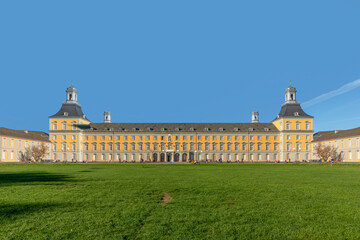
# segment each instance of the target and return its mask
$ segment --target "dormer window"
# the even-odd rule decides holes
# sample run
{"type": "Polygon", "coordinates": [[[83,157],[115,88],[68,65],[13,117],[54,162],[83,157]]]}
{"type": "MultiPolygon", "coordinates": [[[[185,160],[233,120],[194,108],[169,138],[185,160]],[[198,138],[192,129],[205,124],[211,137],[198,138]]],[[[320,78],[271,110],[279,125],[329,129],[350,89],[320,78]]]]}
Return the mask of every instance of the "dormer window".
{"type": "Polygon", "coordinates": [[[179,128],[175,128],[175,131],[180,131],[180,129],[179,128]]]}
{"type": "Polygon", "coordinates": [[[210,131],[210,128],[205,128],[205,131],[210,131]]]}
{"type": "Polygon", "coordinates": [[[165,131],[166,129],[165,128],[161,128],[161,131],[165,131]]]}
{"type": "Polygon", "coordinates": [[[252,128],[249,128],[249,131],[254,131],[256,129],[252,128]]]}
{"type": "Polygon", "coordinates": [[[295,112],[294,115],[295,116],[299,116],[299,112],[295,112]]]}
{"type": "Polygon", "coordinates": [[[234,131],[240,131],[240,129],[238,128],[234,128],[234,131]]]}
{"type": "Polygon", "coordinates": [[[64,112],[64,116],[68,116],[70,114],[68,112],[64,112]]]}
{"type": "Polygon", "coordinates": [[[269,130],[269,128],[265,128],[264,131],[268,132],[269,130]]]}
{"type": "Polygon", "coordinates": [[[219,131],[224,131],[224,128],[219,128],[219,131]]]}
{"type": "Polygon", "coordinates": [[[195,131],[195,129],[194,128],[190,128],[190,131],[195,131]]]}

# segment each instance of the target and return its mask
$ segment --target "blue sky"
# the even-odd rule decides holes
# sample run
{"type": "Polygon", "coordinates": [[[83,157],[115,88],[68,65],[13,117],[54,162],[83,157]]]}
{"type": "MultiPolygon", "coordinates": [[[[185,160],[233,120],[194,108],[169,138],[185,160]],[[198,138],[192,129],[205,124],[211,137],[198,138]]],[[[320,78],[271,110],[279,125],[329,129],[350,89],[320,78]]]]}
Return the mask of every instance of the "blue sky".
{"type": "MultiPolygon", "coordinates": [[[[253,109],[260,111],[260,121],[269,122],[276,117],[284,100],[284,92],[290,81],[298,90],[297,98],[302,103],[337,89],[360,78],[360,4],[358,0],[294,1],[283,0],[233,1],[191,1],[0,1],[0,50],[1,110],[0,127],[48,131],[48,117],[58,111],[65,98],[65,90],[72,83],[79,91],[79,100],[87,117],[94,122],[102,122],[104,110],[111,110],[113,122],[249,122],[253,109]]],[[[315,117],[315,131],[352,128],[360,126],[360,87],[304,108],[307,113],[315,117]]]]}

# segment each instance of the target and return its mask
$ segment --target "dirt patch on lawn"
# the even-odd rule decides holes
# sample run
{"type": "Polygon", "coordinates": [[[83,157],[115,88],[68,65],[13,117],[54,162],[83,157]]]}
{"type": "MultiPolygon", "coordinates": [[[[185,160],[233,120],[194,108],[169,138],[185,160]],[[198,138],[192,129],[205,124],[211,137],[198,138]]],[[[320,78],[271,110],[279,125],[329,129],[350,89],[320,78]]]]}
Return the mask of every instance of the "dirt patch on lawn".
{"type": "Polygon", "coordinates": [[[163,196],[160,203],[165,204],[166,204],[172,201],[173,199],[168,193],[164,192],[163,196]]]}

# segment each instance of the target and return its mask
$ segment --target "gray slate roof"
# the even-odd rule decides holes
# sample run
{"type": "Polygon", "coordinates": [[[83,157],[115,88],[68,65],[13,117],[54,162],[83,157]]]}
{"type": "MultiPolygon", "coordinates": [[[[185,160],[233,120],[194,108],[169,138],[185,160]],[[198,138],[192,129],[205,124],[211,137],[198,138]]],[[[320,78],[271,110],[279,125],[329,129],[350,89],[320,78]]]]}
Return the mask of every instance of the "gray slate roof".
{"type": "Polygon", "coordinates": [[[123,132],[162,132],[166,133],[175,132],[237,132],[267,132],[274,133],[279,131],[272,123],[92,123],[89,125],[78,126],[86,131],[95,131],[102,132],[106,131],[123,132]]]}
{"type": "Polygon", "coordinates": [[[313,142],[317,142],[333,140],[338,139],[351,137],[360,136],[360,127],[351,129],[346,130],[332,131],[324,131],[316,133],[313,138],[313,142]]]}
{"type": "Polygon", "coordinates": [[[313,116],[311,116],[305,113],[302,108],[301,109],[300,103],[285,103],[287,104],[283,104],[280,112],[277,118],[284,117],[290,117],[307,118],[313,118],[313,116]],[[295,115],[296,111],[298,114],[298,116],[295,115]]]}
{"type": "Polygon", "coordinates": [[[57,117],[80,117],[88,120],[83,113],[81,108],[80,104],[72,103],[63,103],[61,109],[55,114],[51,116],[50,117],[50,118],[57,117]],[[67,114],[67,115],[65,114],[66,112],[67,114]]]}
{"type": "Polygon", "coordinates": [[[17,138],[32,140],[36,141],[49,142],[50,142],[48,134],[44,132],[36,131],[16,130],[2,127],[0,127],[0,136],[12,137],[17,138]]]}

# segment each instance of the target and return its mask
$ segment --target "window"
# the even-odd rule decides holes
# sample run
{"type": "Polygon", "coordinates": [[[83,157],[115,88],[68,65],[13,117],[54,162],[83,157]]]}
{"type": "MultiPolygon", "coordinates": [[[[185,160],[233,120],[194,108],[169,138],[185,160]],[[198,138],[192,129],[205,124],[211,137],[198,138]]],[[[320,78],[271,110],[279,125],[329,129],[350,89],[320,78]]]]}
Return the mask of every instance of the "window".
{"type": "Polygon", "coordinates": [[[205,140],[208,141],[209,140],[209,136],[205,136],[205,140]]]}
{"type": "Polygon", "coordinates": [[[274,140],[278,140],[278,136],[274,136],[274,140]]]}
{"type": "Polygon", "coordinates": [[[224,136],[220,136],[220,140],[224,140],[224,136]]]}
{"type": "Polygon", "coordinates": [[[250,151],[254,151],[254,143],[250,143],[250,151]]]}
{"type": "Polygon", "coordinates": [[[198,143],[198,149],[199,151],[202,150],[202,143],[198,143]]]}
{"type": "Polygon", "coordinates": [[[263,139],[261,138],[263,137],[259,136],[257,137],[259,141],[263,139]]]}
{"type": "Polygon", "coordinates": [[[178,151],[179,151],[179,143],[176,143],[175,146],[175,150],[178,151]]]}
{"type": "Polygon", "coordinates": [[[143,137],[141,136],[137,137],[140,139],[138,140],[143,140],[143,137]]]}
{"type": "Polygon", "coordinates": [[[356,141],[356,147],[359,147],[359,138],[357,138],[356,141]]]}
{"type": "Polygon", "coordinates": [[[231,136],[227,136],[227,140],[230,141],[231,141],[231,136]]]}
{"type": "Polygon", "coordinates": [[[101,151],[105,151],[105,144],[103,143],[101,143],[101,151]]]}
{"type": "Polygon", "coordinates": [[[124,141],[127,141],[128,140],[128,136],[124,136],[124,141]]]}
{"type": "Polygon", "coordinates": [[[270,151],[270,143],[266,143],[265,147],[266,145],[266,151],[270,151]]]}
{"type": "Polygon", "coordinates": [[[134,141],[135,140],[135,136],[131,136],[131,140],[134,141]]]}
{"type": "Polygon", "coordinates": [[[258,151],[262,151],[262,144],[260,143],[257,144],[257,149],[258,151]]]}
{"type": "Polygon", "coordinates": [[[116,143],[116,150],[119,151],[120,151],[120,143],[116,143]]]}
{"type": "Polygon", "coordinates": [[[65,151],[66,151],[66,143],[62,143],[62,149],[60,150],[65,151]]]}
{"type": "Polygon", "coordinates": [[[254,140],[254,136],[251,135],[250,138],[250,140],[254,140]]]}
{"type": "Polygon", "coordinates": [[[205,151],[209,151],[209,143],[205,143],[205,151]]]}
{"type": "Polygon", "coordinates": [[[135,151],[135,143],[131,143],[131,151],[135,151]]]}
{"type": "Polygon", "coordinates": [[[128,144],[126,143],[123,144],[124,151],[128,151],[128,144]]]}
{"type": "Polygon", "coordinates": [[[57,122],[53,122],[53,130],[57,130],[57,122]]]}
{"type": "Polygon", "coordinates": [[[74,120],[72,123],[72,130],[76,130],[76,122],[74,120]]]}
{"type": "Polygon", "coordinates": [[[270,136],[266,136],[266,140],[269,141],[270,140],[270,136]]]}
{"type": "Polygon", "coordinates": [[[138,149],[139,151],[143,151],[143,144],[142,143],[138,143],[138,149]]]}
{"type": "Polygon", "coordinates": [[[94,143],[92,145],[92,150],[95,151],[97,150],[97,145],[98,144],[94,143]]]}
{"type": "Polygon", "coordinates": [[[217,144],[215,143],[212,144],[212,149],[213,151],[217,151],[217,144]]]}
{"type": "Polygon", "coordinates": [[[310,135],[306,135],[306,140],[310,140],[310,135]]]}
{"type": "Polygon", "coordinates": [[[168,150],[172,150],[172,143],[168,143],[168,150]]]}
{"type": "Polygon", "coordinates": [[[296,140],[300,140],[301,138],[301,136],[300,135],[296,135],[296,140]]]}
{"type": "Polygon", "coordinates": [[[72,135],[72,140],[76,140],[76,136],[74,135],[72,135]]]}
{"type": "Polygon", "coordinates": [[[66,122],[62,122],[62,130],[66,130],[66,122]]]}
{"type": "Polygon", "coordinates": [[[310,151],[310,144],[308,143],[306,143],[306,151],[310,151]]]}
{"type": "Polygon", "coordinates": [[[183,143],[183,151],[187,151],[187,144],[185,143],[183,143]]]}
{"type": "Polygon", "coordinates": [[[357,151],[357,158],[359,161],[360,157],[360,151],[358,149],[357,151]]]}
{"type": "Polygon", "coordinates": [[[161,141],[164,141],[165,137],[163,136],[161,136],[161,141]]]}
{"type": "Polygon", "coordinates": [[[290,123],[288,122],[286,122],[286,130],[290,130],[290,123]]]}
{"type": "Polygon", "coordinates": [[[239,143],[235,143],[235,151],[239,151],[239,143]]]}
{"type": "Polygon", "coordinates": [[[110,141],[112,140],[112,136],[110,136],[108,137],[110,141]]]}
{"type": "Polygon", "coordinates": [[[246,136],[242,136],[242,140],[245,141],[246,140],[246,136]]]}
{"type": "Polygon", "coordinates": [[[198,140],[202,140],[202,136],[198,136],[198,140]]]}
{"type": "Polygon", "coordinates": [[[161,143],[161,151],[164,151],[165,149],[165,143],[161,143]]]}
{"type": "Polygon", "coordinates": [[[150,151],[150,143],[146,143],[146,151],[150,151]]]}
{"type": "Polygon", "coordinates": [[[227,145],[227,151],[231,151],[232,149],[232,145],[233,144],[229,143],[227,145]]]}
{"type": "Polygon", "coordinates": [[[156,143],[153,144],[153,149],[154,151],[158,151],[158,144],[156,143]]]}
{"type": "Polygon", "coordinates": [[[261,154],[258,154],[258,160],[261,161],[262,159],[262,158],[261,154]]]}
{"type": "Polygon", "coordinates": [[[243,143],[242,146],[242,151],[246,151],[246,143],[243,143]]]}
{"type": "Polygon", "coordinates": [[[72,149],[72,151],[76,151],[76,143],[72,143],[71,147],[72,149]]]}
{"type": "Polygon", "coordinates": [[[224,151],[224,144],[222,143],[220,143],[220,151],[224,151]]]}
{"type": "Polygon", "coordinates": [[[214,136],[211,138],[215,141],[216,140],[216,136],[214,136]]]}
{"type": "Polygon", "coordinates": [[[190,143],[190,151],[194,151],[194,143],[190,143]]]}
{"type": "Polygon", "coordinates": [[[190,136],[190,140],[193,141],[194,140],[194,136],[190,136]]]}
{"type": "Polygon", "coordinates": [[[300,122],[296,122],[296,130],[300,130],[300,122]]]}
{"type": "Polygon", "coordinates": [[[306,122],[305,127],[306,125],[306,130],[310,130],[310,122],[306,122]]]}
{"type": "Polygon", "coordinates": [[[352,152],[350,150],[348,156],[349,154],[349,160],[352,160],[352,152]]]}
{"type": "Polygon", "coordinates": [[[187,140],[187,136],[183,136],[183,140],[187,140]]]}
{"type": "Polygon", "coordinates": [[[235,136],[235,140],[238,141],[239,140],[239,136],[235,136]]]}
{"type": "Polygon", "coordinates": [[[53,144],[53,151],[58,151],[55,149],[57,149],[56,145],[58,144],[54,143],[53,144]]]}
{"type": "Polygon", "coordinates": [[[88,136],[84,136],[84,140],[88,141],[88,136]]]}
{"type": "Polygon", "coordinates": [[[108,151],[112,151],[113,149],[113,145],[114,144],[110,143],[108,145],[108,151]]]}
{"type": "Polygon", "coordinates": [[[62,135],[62,140],[66,140],[66,135],[62,135]]]}
{"type": "Polygon", "coordinates": [[[118,140],[120,140],[120,136],[116,136],[116,140],[120,141],[118,140]]]}
{"type": "Polygon", "coordinates": [[[97,140],[97,136],[93,136],[93,139],[94,141],[97,140]]]}
{"type": "Polygon", "coordinates": [[[179,141],[179,136],[175,136],[175,140],[178,141],[179,141]]]}
{"type": "Polygon", "coordinates": [[[287,151],[291,151],[291,144],[289,143],[287,143],[287,151]]]}

